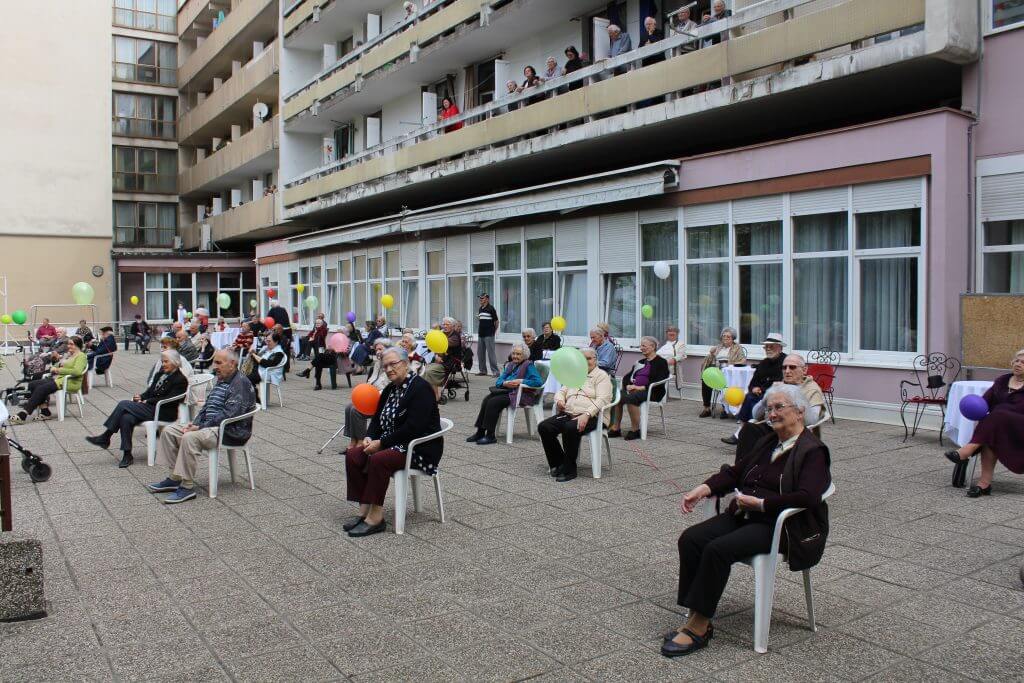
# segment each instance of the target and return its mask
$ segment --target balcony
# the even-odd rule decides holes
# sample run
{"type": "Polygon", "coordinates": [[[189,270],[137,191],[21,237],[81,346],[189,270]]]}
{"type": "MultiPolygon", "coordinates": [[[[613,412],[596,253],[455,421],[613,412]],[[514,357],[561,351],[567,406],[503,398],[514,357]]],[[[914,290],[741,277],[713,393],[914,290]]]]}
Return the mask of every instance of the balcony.
{"type": "Polygon", "coordinates": [[[175,235],[175,229],[137,227],[131,228],[117,227],[114,232],[113,247],[118,248],[137,247],[156,248],[172,248],[175,235]]]}
{"type": "Polygon", "coordinates": [[[217,192],[241,186],[250,179],[275,169],[277,165],[277,152],[279,145],[279,117],[275,117],[248,132],[235,141],[220,149],[179,174],[179,195],[184,196],[217,192]]]}
{"type": "MultiPolygon", "coordinates": [[[[880,91],[897,100],[910,82],[927,91],[938,80],[959,82],[958,71],[948,65],[974,59],[978,48],[969,27],[954,22],[969,22],[956,0],[851,0],[837,4],[829,0],[767,0],[737,12],[732,18],[698,29],[697,40],[718,34],[731,36],[725,41],[694,51],[694,38],[678,34],[662,42],[589,67],[525,93],[468,110],[456,118],[420,128],[365,151],[291,179],[284,190],[285,219],[333,209],[329,220],[359,215],[360,201],[367,212],[408,200],[412,206],[458,173],[483,168],[474,176],[482,186],[507,185],[512,170],[538,181],[571,167],[576,173],[600,171],[602,160],[639,162],[638,149],[664,159],[666,143],[702,131],[711,145],[717,138],[735,145],[739,136],[718,129],[726,107],[731,124],[769,135],[791,116],[841,115],[844,97],[877,98],[880,91]],[[642,67],[641,59],[664,53],[666,60],[642,67]],[[827,82],[858,76],[830,89],[821,101],[827,82]],[[767,114],[769,105],[779,108],[776,120],[767,114]],[[445,133],[461,121],[466,127],[445,133]],[[909,28],[908,35],[891,35],[909,28]],[[885,69],[900,64],[905,70],[885,69]]],[[[453,187],[465,179],[447,181],[453,187]]]]}
{"type": "Polygon", "coordinates": [[[178,82],[181,89],[188,90],[187,86],[196,80],[204,86],[217,75],[231,72],[231,62],[238,60],[238,55],[251,54],[253,42],[270,42],[277,33],[277,0],[241,0],[225,19],[223,23],[198,44],[195,50],[185,58],[178,71],[178,82]]]}
{"type": "Polygon", "coordinates": [[[258,56],[245,65],[179,120],[179,144],[196,145],[198,140],[207,140],[220,134],[232,124],[252,119],[252,106],[259,101],[275,106],[277,102],[279,62],[279,51],[276,40],[258,56]]]}
{"type": "Polygon", "coordinates": [[[198,222],[185,226],[180,230],[184,249],[197,249],[201,247],[202,231],[202,224],[210,225],[210,238],[218,244],[242,238],[248,240],[272,236],[267,232],[276,225],[276,195],[271,194],[230,209],[217,215],[208,217],[202,223],[198,222]]]}

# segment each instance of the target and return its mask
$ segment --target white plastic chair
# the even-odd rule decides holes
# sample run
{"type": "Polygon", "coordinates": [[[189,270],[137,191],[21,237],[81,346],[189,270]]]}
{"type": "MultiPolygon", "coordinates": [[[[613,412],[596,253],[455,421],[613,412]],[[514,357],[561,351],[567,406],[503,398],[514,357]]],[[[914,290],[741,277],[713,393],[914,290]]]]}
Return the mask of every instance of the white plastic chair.
{"type": "Polygon", "coordinates": [[[208,386],[213,383],[216,378],[213,374],[207,373],[195,373],[189,377],[189,385],[188,394],[186,400],[179,404],[179,411],[178,422],[183,425],[188,423],[191,419],[192,409],[200,404],[200,396],[205,402],[205,396],[208,386]]]}
{"type": "MultiPolygon", "coordinates": [[[[775,577],[780,558],[780,540],[785,521],[791,517],[804,511],[804,508],[786,508],[779,514],[774,529],[771,548],[768,553],[756,555],[740,561],[753,568],[755,576],[754,641],[754,651],[763,654],[767,651],[775,588],[775,577]]],[[[802,573],[810,631],[816,632],[810,569],[804,569],[802,573]]],[[[835,493],[835,483],[830,483],[829,487],[822,495],[821,500],[825,501],[835,493]]],[[[714,511],[714,498],[707,498],[705,502],[705,513],[714,511]]]]}
{"type": "Polygon", "coordinates": [[[664,408],[668,398],[668,390],[667,385],[671,378],[671,376],[663,380],[649,384],[647,387],[647,400],[642,403],[640,407],[640,436],[641,440],[646,440],[647,436],[649,421],[649,415],[652,404],[659,408],[663,428],[663,432],[667,434],[667,429],[664,414],[664,408]],[[651,395],[654,388],[660,386],[664,387],[662,398],[658,401],[652,402],[651,395]]]}
{"type": "Polygon", "coordinates": [[[266,369],[259,386],[259,400],[263,410],[268,410],[269,386],[271,385],[275,387],[278,395],[280,407],[283,407],[283,398],[279,382],[272,382],[270,378],[270,371],[283,367],[288,361],[288,356],[285,354],[282,360],[276,365],[266,369]]]}
{"type": "MultiPolygon", "coordinates": [[[[114,381],[112,375],[112,362],[111,365],[107,367],[102,376],[104,379],[106,388],[114,388],[114,381]]],[[[88,386],[91,388],[96,387],[96,380],[97,374],[95,367],[88,370],[88,386]]],[[[106,357],[112,357],[114,353],[108,353],[104,354],[99,354],[93,358],[94,365],[98,359],[106,357]]]]}
{"type": "Polygon", "coordinates": [[[440,418],[441,429],[433,434],[410,441],[406,451],[406,461],[405,468],[397,471],[393,474],[395,495],[395,531],[397,535],[404,534],[409,489],[411,489],[415,512],[419,512],[421,508],[418,494],[417,477],[429,477],[433,480],[441,523],[445,523],[445,516],[439,470],[432,475],[411,467],[413,452],[416,446],[441,437],[446,432],[452,429],[453,423],[450,419],[440,418]]]}
{"type": "MultiPolygon", "coordinates": [[[[66,407],[66,403],[68,399],[68,392],[64,389],[58,389],[55,395],[58,418],[58,421],[64,421],[66,407]]],[[[84,417],[84,397],[81,388],[76,392],[72,392],[71,396],[74,396],[77,401],[80,411],[80,417],[84,417]]]]}
{"type": "Polygon", "coordinates": [[[586,440],[589,444],[593,479],[601,479],[602,461],[602,442],[608,459],[607,470],[611,472],[611,453],[607,427],[604,420],[605,413],[610,411],[620,403],[621,397],[619,383],[612,381],[613,391],[612,402],[602,410],[598,417],[598,426],[588,434],[586,440]]]}
{"type": "Polygon", "coordinates": [[[206,454],[209,460],[209,498],[216,498],[218,490],[218,472],[219,458],[221,451],[226,451],[232,483],[235,483],[236,457],[236,451],[242,451],[245,458],[249,479],[250,489],[255,490],[255,485],[251,460],[247,444],[236,446],[224,444],[225,427],[229,424],[253,417],[261,410],[258,406],[250,411],[236,417],[224,420],[219,427],[218,443],[215,448],[206,449],[206,454]]]}
{"type": "Polygon", "coordinates": [[[147,462],[148,466],[154,466],[157,447],[157,440],[160,430],[171,422],[159,420],[160,411],[163,405],[179,401],[179,422],[180,420],[180,405],[184,403],[187,396],[187,392],[182,394],[164,399],[157,402],[155,406],[154,415],[155,419],[151,421],[146,421],[141,423],[146,432],[147,456],[147,462]]]}
{"type": "Polygon", "coordinates": [[[506,444],[512,444],[514,437],[514,427],[517,413],[521,409],[524,413],[528,434],[532,436],[536,433],[537,426],[544,418],[542,402],[543,385],[539,387],[530,387],[520,383],[515,397],[516,409],[510,406],[505,409],[506,419],[506,444]],[[531,406],[524,406],[520,404],[524,390],[532,392],[536,395],[536,403],[531,406]]]}

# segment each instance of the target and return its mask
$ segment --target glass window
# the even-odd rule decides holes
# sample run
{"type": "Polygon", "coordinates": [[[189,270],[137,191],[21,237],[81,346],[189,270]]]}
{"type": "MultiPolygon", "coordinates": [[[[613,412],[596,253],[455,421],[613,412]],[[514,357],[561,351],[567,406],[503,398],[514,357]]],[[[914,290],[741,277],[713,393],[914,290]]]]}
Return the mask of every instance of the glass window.
{"type": "Polygon", "coordinates": [[[113,21],[115,25],[174,34],[177,30],[176,17],[177,10],[175,0],[115,0],[113,11],[113,21]]]}
{"type": "Polygon", "coordinates": [[[469,319],[467,286],[468,282],[467,276],[452,276],[448,278],[448,314],[458,320],[463,322],[465,327],[470,327],[464,323],[469,319]]]}
{"type": "Polygon", "coordinates": [[[114,244],[120,246],[154,246],[167,247],[172,246],[177,227],[177,205],[136,202],[128,202],[114,201],[113,220],[114,244]]]}
{"type": "Polygon", "coordinates": [[[846,211],[826,214],[796,216],[792,217],[794,236],[794,252],[799,253],[847,250],[848,221],[846,211]]]}
{"type": "Polygon", "coordinates": [[[587,273],[583,270],[559,272],[559,301],[558,312],[566,321],[566,328],[562,335],[577,336],[582,337],[588,335],[587,316],[587,273]]]}
{"type": "Polygon", "coordinates": [[[983,266],[984,278],[984,291],[992,293],[1024,293],[1024,220],[988,222],[984,226],[983,266]]]}
{"type": "Polygon", "coordinates": [[[369,279],[381,279],[381,263],[382,259],[380,257],[368,258],[369,274],[369,279]]]}
{"type": "Polygon", "coordinates": [[[521,293],[522,284],[520,276],[501,276],[499,282],[500,298],[498,302],[498,308],[500,323],[500,329],[511,334],[517,333],[522,330],[521,323],[522,319],[521,312],[521,293]]]}
{"type": "Polygon", "coordinates": [[[358,324],[370,319],[370,311],[366,299],[367,291],[365,282],[359,282],[354,285],[353,294],[354,292],[354,300],[353,309],[356,314],[358,324]]]}
{"type": "Polygon", "coordinates": [[[351,258],[345,258],[338,261],[340,274],[339,273],[340,281],[345,282],[351,281],[352,267],[351,258]]]}
{"type": "Polygon", "coordinates": [[[437,279],[428,281],[429,300],[428,305],[429,320],[431,325],[440,323],[445,314],[445,283],[443,279],[437,279]]]}
{"type": "Polygon", "coordinates": [[[860,348],[865,350],[914,353],[917,349],[917,326],[918,292],[917,257],[904,258],[864,259],[860,262],[861,303],[860,310],[861,321],[860,348]]]}
{"type": "Polygon", "coordinates": [[[857,232],[857,250],[870,249],[920,247],[920,209],[906,209],[900,210],[856,214],[857,232]]]}
{"type": "Polygon", "coordinates": [[[666,328],[670,325],[679,325],[678,306],[678,266],[673,264],[670,268],[670,276],[663,280],[657,277],[654,272],[653,266],[643,266],[641,270],[642,274],[642,304],[651,306],[653,313],[652,317],[641,316],[641,334],[653,336],[659,339],[663,339],[666,328]]]}
{"type": "Polygon", "coordinates": [[[623,273],[621,274],[609,274],[604,276],[604,304],[605,318],[609,325],[611,336],[618,338],[636,338],[636,273],[623,273]]]}
{"type": "Polygon", "coordinates": [[[518,242],[513,244],[505,244],[497,245],[498,263],[498,271],[506,271],[519,270],[521,266],[521,246],[518,242]]]}
{"type": "Polygon", "coordinates": [[[641,235],[641,260],[646,262],[662,260],[675,262],[678,258],[677,235],[677,223],[673,221],[641,225],[640,231],[641,235]]]}
{"type": "Polygon", "coordinates": [[[113,129],[115,135],[175,140],[176,101],[174,97],[137,94],[113,93],[114,120],[113,129]]]}
{"type": "Polygon", "coordinates": [[[848,257],[836,257],[795,259],[793,265],[793,279],[794,309],[793,320],[795,349],[810,350],[826,347],[842,352],[848,352],[847,330],[848,310],[848,257]]]}
{"type": "Polygon", "coordinates": [[[146,291],[146,316],[149,321],[162,320],[170,319],[171,315],[169,303],[169,294],[165,291],[146,291]]]}
{"type": "Polygon", "coordinates": [[[739,335],[741,343],[757,343],[763,340],[769,332],[782,330],[782,263],[762,264],[743,264],[738,267],[738,276],[740,315],[739,335]]]}
{"type": "Polygon", "coordinates": [[[437,275],[444,274],[446,269],[445,265],[444,250],[439,250],[435,251],[427,251],[427,275],[437,275]]]}
{"type": "Polygon", "coordinates": [[[993,30],[1009,27],[1019,23],[1024,22],[1024,0],[991,0],[990,13],[991,11],[991,27],[993,30]]]}
{"type": "Polygon", "coordinates": [[[690,228],[686,229],[687,249],[687,259],[694,259],[728,257],[728,225],[717,225],[697,228],[690,228]]]}
{"type": "Polygon", "coordinates": [[[402,286],[403,298],[402,302],[404,317],[404,327],[416,328],[420,326],[419,317],[419,305],[418,280],[404,280],[402,286]]]}
{"type": "Polygon", "coordinates": [[[687,314],[688,342],[693,344],[710,345],[716,344],[722,329],[728,325],[729,317],[729,263],[706,263],[704,264],[691,264],[687,266],[687,314]]]}
{"type": "Polygon", "coordinates": [[[781,221],[766,222],[743,224],[736,224],[735,229],[735,243],[736,257],[782,254],[782,225],[781,221]]]}
{"type": "Polygon", "coordinates": [[[163,273],[145,273],[145,285],[147,289],[167,289],[167,274],[163,273]]]}
{"type": "Polygon", "coordinates": [[[478,264],[472,264],[472,272],[476,273],[479,272],[490,272],[494,271],[494,263],[482,263],[478,264]]]}
{"type": "Polygon", "coordinates": [[[354,280],[366,280],[366,257],[362,255],[354,257],[354,280]]]}
{"type": "Polygon", "coordinates": [[[385,273],[387,278],[398,278],[400,275],[400,259],[398,250],[386,251],[384,255],[385,261],[385,273]]]}
{"type": "Polygon", "coordinates": [[[549,237],[544,238],[532,239],[526,241],[527,263],[527,268],[551,268],[553,264],[553,239],[549,237]]]}
{"type": "Polygon", "coordinates": [[[177,46],[171,43],[158,43],[153,41],[120,36],[114,36],[114,51],[113,76],[115,80],[166,85],[176,85],[177,56],[176,52],[177,46]]]}
{"type": "Polygon", "coordinates": [[[471,306],[471,312],[469,324],[465,327],[470,330],[473,334],[477,333],[478,319],[476,312],[479,307],[478,298],[479,294],[484,293],[491,295],[493,303],[494,299],[494,288],[493,284],[494,280],[492,275],[476,275],[472,277],[471,306]]]}
{"type": "Polygon", "coordinates": [[[526,327],[533,327],[539,335],[544,323],[549,322],[553,315],[553,274],[549,271],[539,273],[528,273],[527,278],[527,316],[526,327]]]}
{"type": "Polygon", "coordinates": [[[177,152],[173,150],[161,150],[144,148],[113,146],[113,190],[121,192],[138,192],[174,194],[177,190],[177,152]]]}

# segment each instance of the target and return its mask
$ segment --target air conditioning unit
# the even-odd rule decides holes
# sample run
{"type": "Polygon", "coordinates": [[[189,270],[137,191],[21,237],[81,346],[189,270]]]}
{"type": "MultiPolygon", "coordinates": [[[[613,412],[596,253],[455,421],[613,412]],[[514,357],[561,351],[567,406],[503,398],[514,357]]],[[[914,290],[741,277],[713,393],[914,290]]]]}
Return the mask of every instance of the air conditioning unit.
{"type": "Polygon", "coordinates": [[[212,245],[211,230],[209,224],[205,223],[201,225],[200,251],[212,251],[212,245]]]}
{"type": "Polygon", "coordinates": [[[183,246],[183,242],[181,237],[177,235],[173,237],[173,249],[180,251],[183,246]]]}

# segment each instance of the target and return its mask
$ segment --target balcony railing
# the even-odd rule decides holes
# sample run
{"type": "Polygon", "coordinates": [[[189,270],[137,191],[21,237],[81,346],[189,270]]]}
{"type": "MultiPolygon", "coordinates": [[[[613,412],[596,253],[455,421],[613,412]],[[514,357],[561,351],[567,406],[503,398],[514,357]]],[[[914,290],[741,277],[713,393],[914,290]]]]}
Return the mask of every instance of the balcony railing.
{"type": "Polygon", "coordinates": [[[176,232],[175,228],[159,228],[137,227],[129,228],[119,227],[114,229],[114,238],[113,243],[115,247],[142,247],[167,248],[172,246],[176,232]]]}
{"type": "Polygon", "coordinates": [[[242,0],[234,8],[221,24],[189,55],[179,69],[178,78],[179,85],[184,86],[190,83],[200,71],[204,67],[229,45],[232,40],[270,5],[275,4],[277,0],[242,0]]]}
{"type": "Polygon", "coordinates": [[[276,194],[271,193],[262,197],[229,209],[219,214],[207,217],[201,222],[197,222],[182,228],[181,232],[184,249],[200,248],[201,227],[204,223],[210,226],[210,236],[215,243],[245,236],[262,228],[270,227],[276,224],[276,194]]]}
{"type": "MultiPolygon", "coordinates": [[[[185,195],[198,190],[208,184],[256,160],[260,157],[278,148],[279,144],[279,118],[275,117],[266,121],[243,135],[237,140],[229,143],[193,166],[182,171],[179,175],[179,194],[185,195]]],[[[260,174],[273,166],[259,168],[260,174]]]]}
{"type": "Polygon", "coordinates": [[[767,0],[737,12],[733,17],[699,27],[693,35],[677,34],[657,43],[593,65],[518,94],[472,108],[455,117],[417,128],[406,134],[294,178],[286,184],[285,203],[286,207],[364,182],[546,130],[581,119],[655,102],[736,76],[923,23],[925,16],[925,0],[892,3],[887,0],[859,0],[836,5],[829,0],[767,0]],[[788,20],[739,35],[746,28],[786,11],[788,20]],[[822,10],[789,18],[790,10],[815,4],[822,10]],[[720,43],[696,49],[702,41],[719,35],[727,38],[720,43]],[[667,60],[643,67],[642,60],[667,53],[667,60]]]}

